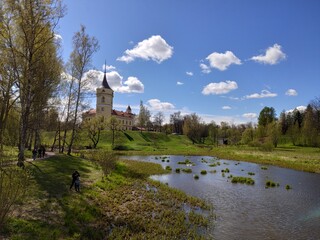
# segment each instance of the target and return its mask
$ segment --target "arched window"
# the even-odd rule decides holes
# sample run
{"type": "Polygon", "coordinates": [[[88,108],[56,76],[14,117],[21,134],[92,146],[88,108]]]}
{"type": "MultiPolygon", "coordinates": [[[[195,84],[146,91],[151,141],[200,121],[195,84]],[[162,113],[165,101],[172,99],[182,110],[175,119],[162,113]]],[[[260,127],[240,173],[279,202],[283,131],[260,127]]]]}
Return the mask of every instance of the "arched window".
{"type": "Polygon", "coordinates": [[[102,96],[101,101],[103,104],[105,102],[105,98],[106,97],[102,96]]]}

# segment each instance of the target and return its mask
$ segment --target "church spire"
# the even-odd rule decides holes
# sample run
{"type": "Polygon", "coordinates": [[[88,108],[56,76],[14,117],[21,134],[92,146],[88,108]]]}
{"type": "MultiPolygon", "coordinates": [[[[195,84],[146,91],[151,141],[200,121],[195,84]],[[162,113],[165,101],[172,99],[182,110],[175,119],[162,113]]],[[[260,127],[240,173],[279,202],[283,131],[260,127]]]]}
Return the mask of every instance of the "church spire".
{"type": "Polygon", "coordinates": [[[107,81],[106,72],[106,62],[105,60],[104,71],[104,75],[102,85],[104,88],[111,89],[112,90],[109,85],[107,81]]]}

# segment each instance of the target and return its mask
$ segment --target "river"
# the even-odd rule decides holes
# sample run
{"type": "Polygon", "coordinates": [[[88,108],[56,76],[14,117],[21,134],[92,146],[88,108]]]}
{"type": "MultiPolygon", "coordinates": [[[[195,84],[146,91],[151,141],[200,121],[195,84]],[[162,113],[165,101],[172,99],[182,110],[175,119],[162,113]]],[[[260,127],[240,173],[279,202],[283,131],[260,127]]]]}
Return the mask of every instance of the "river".
{"type": "Polygon", "coordinates": [[[153,179],[166,183],[170,186],[182,190],[188,194],[204,199],[214,205],[216,217],[215,225],[212,235],[218,240],[250,240],[277,239],[313,240],[320,239],[320,174],[309,173],[273,166],[219,159],[213,157],[193,156],[131,156],[124,158],[129,159],[159,163],[164,167],[169,166],[173,169],[171,174],[152,176],[153,179]],[[231,183],[230,175],[237,176],[251,177],[255,181],[254,185],[239,184],[231,183]],[[191,168],[193,173],[175,172],[175,168],[191,168]],[[270,179],[280,186],[266,188],[266,183],[270,179]],[[194,165],[177,164],[187,159],[194,165]],[[221,171],[227,168],[231,171],[222,175],[221,171]],[[205,175],[200,174],[201,170],[208,171],[205,175]],[[286,190],[285,185],[289,185],[292,189],[286,190]],[[195,174],[199,176],[198,180],[193,179],[195,174]],[[212,168],[212,164],[218,165],[212,168]],[[253,175],[247,175],[250,171],[253,175]]]}

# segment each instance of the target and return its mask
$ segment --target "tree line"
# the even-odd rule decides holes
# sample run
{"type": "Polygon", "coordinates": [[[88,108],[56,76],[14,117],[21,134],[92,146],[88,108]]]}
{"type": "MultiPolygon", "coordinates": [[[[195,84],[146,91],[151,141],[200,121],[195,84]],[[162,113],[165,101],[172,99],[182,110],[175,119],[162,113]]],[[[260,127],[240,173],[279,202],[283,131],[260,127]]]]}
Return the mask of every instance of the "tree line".
{"type": "Polygon", "coordinates": [[[176,112],[170,115],[170,122],[162,125],[164,119],[164,115],[161,111],[154,115],[153,121],[149,110],[141,102],[139,116],[138,114],[136,125],[145,130],[159,131],[168,134],[182,134],[187,136],[194,143],[203,144],[205,143],[214,145],[223,144],[235,145],[244,144],[259,147],[266,149],[271,149],[275,147],[280,143],[285,144],[289,143],[294,145],[314,147],[320,147],[320,98],[317,97],[309,103],[305,110],[294,109],[293,111],[282,111],[278,119],[274,107],[264,107],[260,112],[257,123],[250,122],[245,124],[231,124],[227,122],[222,122],[218,124],[213,121],[210,123],[203,122],[199,116],[195,113],[182,116],[181,112],[176,112]]]}

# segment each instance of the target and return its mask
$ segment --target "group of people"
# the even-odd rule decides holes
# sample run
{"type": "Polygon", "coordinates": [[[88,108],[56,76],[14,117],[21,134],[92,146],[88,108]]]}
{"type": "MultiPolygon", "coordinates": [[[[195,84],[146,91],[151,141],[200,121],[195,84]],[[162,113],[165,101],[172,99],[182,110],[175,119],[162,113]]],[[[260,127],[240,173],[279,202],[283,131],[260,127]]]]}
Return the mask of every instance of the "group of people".
{"type": "Polygon", "coordinates": [[[39,148],[35,147],[32,152],[32,157],[34,161],[37,157],[40,158],[44,158],[45,156],[46,149],[45,148],[42,144],[39,148]]]}

